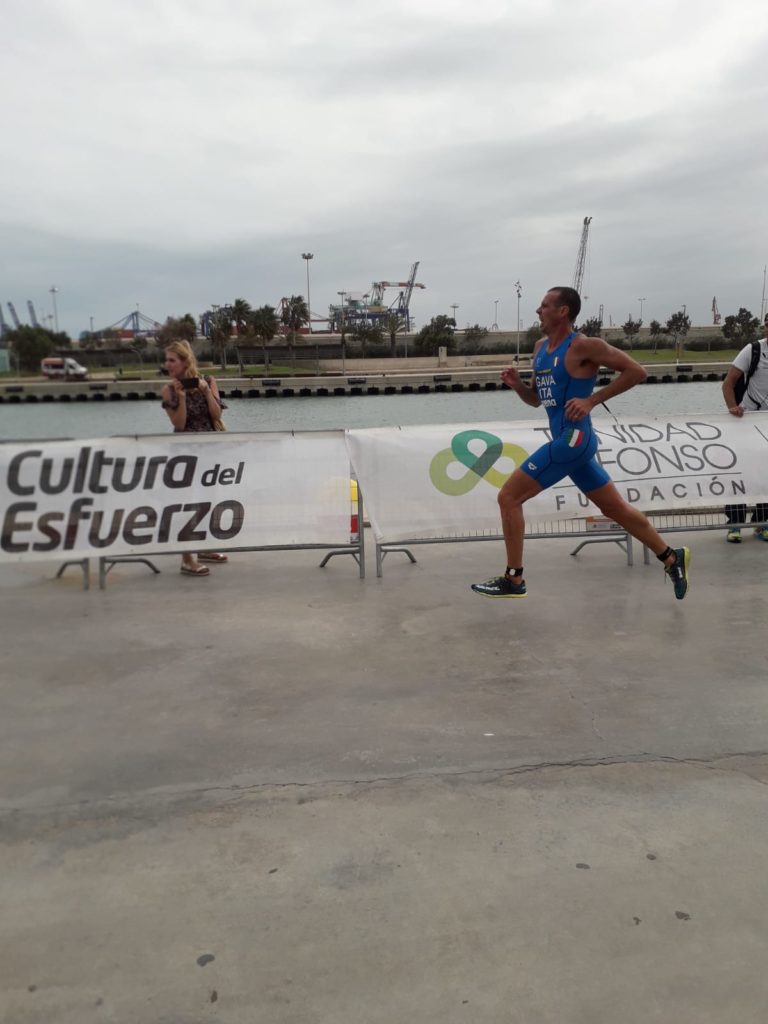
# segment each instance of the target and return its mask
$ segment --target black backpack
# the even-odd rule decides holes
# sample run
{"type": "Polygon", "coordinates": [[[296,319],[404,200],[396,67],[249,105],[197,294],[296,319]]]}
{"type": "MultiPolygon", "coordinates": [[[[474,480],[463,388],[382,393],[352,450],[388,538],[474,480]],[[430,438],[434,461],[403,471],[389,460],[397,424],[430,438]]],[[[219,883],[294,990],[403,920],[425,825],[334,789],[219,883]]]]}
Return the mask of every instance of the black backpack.
{"type": "Polygon", "coordinates": [[[761,342],[757,340],[751,343],[752,353],[749,367],[746,374],[744,374],[738,379],[734,385],[734,392],[737,405],[741,403],[747,390],[749,382],[756,370],[761,356],[761,342]]]}

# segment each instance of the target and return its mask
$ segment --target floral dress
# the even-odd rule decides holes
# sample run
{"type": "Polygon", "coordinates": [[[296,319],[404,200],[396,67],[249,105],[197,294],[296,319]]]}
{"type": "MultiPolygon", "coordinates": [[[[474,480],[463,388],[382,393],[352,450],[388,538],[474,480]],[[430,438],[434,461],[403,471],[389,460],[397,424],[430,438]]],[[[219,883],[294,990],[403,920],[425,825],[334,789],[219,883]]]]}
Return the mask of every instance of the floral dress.
{"type": "MultiPolygon", "coordinates": [[[[174,432],[210,432],[214,430],[206,396],[197,388],[187,391],[186,396],[187,413],[185,426],[182,431],[175,427],[174,432]]],[[[174,410],[178,408],[179,403],[177,393],[173,390],[170,401],[162,401],[162,408],[174,410]]],[[[218,404],[222,410],[228,407],[218,398],[218,404]]],[[[210,386],[212,378],[206,375],[205,380],[210,386]]]]}

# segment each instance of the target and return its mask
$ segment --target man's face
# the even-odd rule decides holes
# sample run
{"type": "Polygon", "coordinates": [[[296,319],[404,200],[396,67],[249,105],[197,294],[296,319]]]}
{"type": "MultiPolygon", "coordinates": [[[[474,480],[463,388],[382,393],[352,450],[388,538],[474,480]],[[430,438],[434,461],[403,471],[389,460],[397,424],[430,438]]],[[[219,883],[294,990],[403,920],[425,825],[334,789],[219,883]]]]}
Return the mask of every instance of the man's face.
{"type": "Polygon", "coordinates": [[[545,295],[537,311],[543,330],[547,332],[567,321],[569,316],[567,305],[563,304],[562,300],[557,290],[550,290],[545,295]]]}

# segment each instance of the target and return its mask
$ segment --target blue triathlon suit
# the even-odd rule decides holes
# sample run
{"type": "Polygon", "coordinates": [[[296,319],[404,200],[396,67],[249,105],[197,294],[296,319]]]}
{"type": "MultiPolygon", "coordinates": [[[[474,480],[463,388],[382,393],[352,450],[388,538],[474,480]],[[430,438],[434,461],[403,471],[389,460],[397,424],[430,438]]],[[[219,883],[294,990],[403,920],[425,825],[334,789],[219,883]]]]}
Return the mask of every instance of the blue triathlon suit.
{"type": "Polygon", "coordinates": [[[546,343],[539,347],[533,362],[533,369],[537,394],[548,415],[552,440],[535,451],[519,467],[546,489],[568,476],[582,492],[589,492],[610,482],[610,477],[594,458],[599,445],[589,415],[575,421],[566,420],[565,403],[572,398],[586,398],[591,396],[597,376],[582,379],[572,377],[565,368],[566,353],[578,332],[573,332],[551,353],[546,343]]]}

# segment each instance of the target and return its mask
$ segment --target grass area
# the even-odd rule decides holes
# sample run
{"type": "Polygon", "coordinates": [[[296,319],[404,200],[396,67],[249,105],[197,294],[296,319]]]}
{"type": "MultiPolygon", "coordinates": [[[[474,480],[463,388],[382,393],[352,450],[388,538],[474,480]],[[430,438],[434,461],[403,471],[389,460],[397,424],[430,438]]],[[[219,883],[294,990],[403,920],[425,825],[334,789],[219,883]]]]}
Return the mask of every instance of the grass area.
{"type": "MultiPolygon", "coordinates": [[[[249,377],[264,378],[315,375],[316,370],[306,365],[302,366],[297,366],[295,370],[291,366],[277,365],[271,365],[266,372],[263,364],[245,365],[242,372],[238,365],[228,367],[223,371],[220,366],[208,364],[201,364],[199,368],[202,374],[212,376],[219,380],[233,378],[249,377]]],[[[129,370],[124,369],[117,379],[127,381],[143,379],[164,379],[157,371],[156,367],[146,367],[143,374],[133,365],[129,370]]],[[[106,376],[115,375],[117,368],[113,371],[105,370],[94,371],[99,374],[103,372],[106,376]]]]}
{"type": "MultiPolygon", "coordinates": [[[[740,349],[714,350],[710,352],[704,351],[690,351],[684,350],[680,353],[679,362],[689,364],[707,362],[732,362],[740,349]]],[[[629,353],[639,362],[644,364],[675,363],[676,361],[674,350],[666,349],[655,352],[645,349],[638,349],[629,353]]]]}
{"type": "MultiPolygon", "coordinates": [[[[163,379],[159,373],[157,364],[147,364],[142,368],[134,366],[124,367],[119,375],[120,367],[95,367],[90,372],[91,379],[133,381],[163,379]]],[[[266,372],[262,363],[248,364],[244,367],[245,376],[285,378],[293,376],[314,376],[317,372],[315,364],[305,361],[294,369],[292,366],[272,364],[266,372]]],[[[682,350],[679,362],[687,365],[710,362],[731,363],[739,349],[717,349],[710,352],[682,350]]],[[[647,365],[662,364],[675,364],[675,350],[661,349],[655,353],[647,349],[635,349],[630,354],[640,362],[647,365]]],[[[213,376],[218,379],[238,378],[244,375],[238,365],[231,365],[223,372],[219,365],[205,364],[200,367],[202,372],[213,376]]],[[[0,380],[10,381],[20,379],[30,381],[43,381],[41,374],[23,374],[19,378],[15,371],[0,371],[0,380]]],[[[498,360],[500,364],[512,359],[514,354],[498,353],[498,360]]]]}

